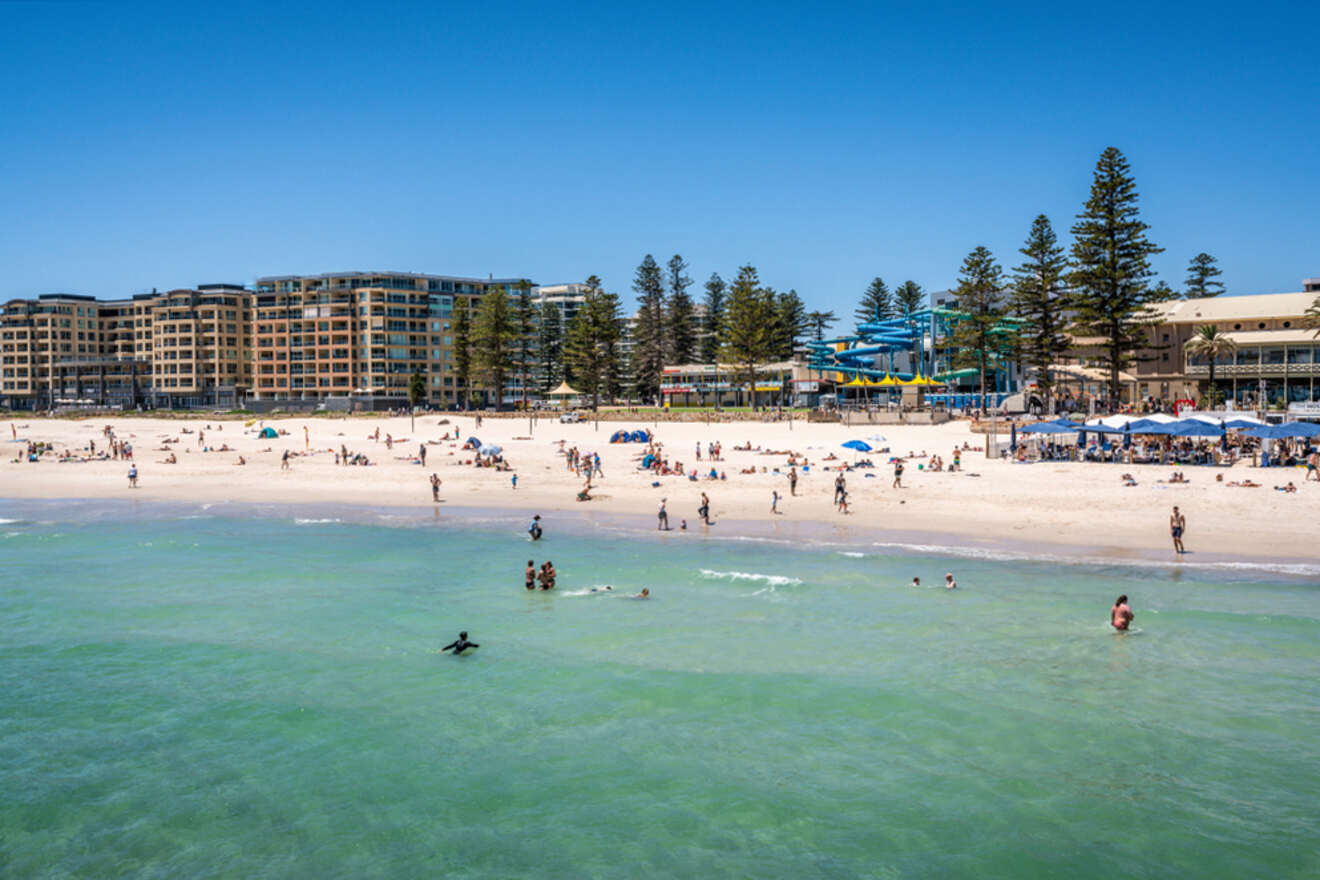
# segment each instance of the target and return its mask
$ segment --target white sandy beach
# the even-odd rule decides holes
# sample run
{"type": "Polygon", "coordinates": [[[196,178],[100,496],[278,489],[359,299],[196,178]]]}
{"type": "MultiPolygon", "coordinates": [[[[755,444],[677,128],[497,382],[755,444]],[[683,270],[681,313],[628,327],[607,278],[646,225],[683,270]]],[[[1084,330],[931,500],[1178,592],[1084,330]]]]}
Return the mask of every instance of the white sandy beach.
{"type": "Polygon", "coordinates": [[[1168,485],[1169,467],[1086,463],[1018,464],[964,451],[962,473],[925,472],[921,453],[938,453],[949,463],[954,445],[981,446],[985,439],[960,421],[937,426],[846,427],[827,423],[697,423],[663,422],[561,424],[552,417],[540,418],[530,436],[527,418],[487,418],[479,431],[470,415],[420,416],[413,431],[407,417],[289,418],[246,425],[241,420],[120,418],[75,420],[20,417],[0,425],[8,453],[0,464],[0,497],[359,504],[432,507],[430,473],[442,478],[441,507],[489,507],[542,512],[597,512],[654,517],[660,498],[667,498],[671,524],[699,531],[696,510],[702,490],[710,494],[715,530],[749,520],[835,524],[854,536],[898,530],[941,536],[948,544],[970,539],[1078,547],[1118,558],[1169,550],[1168,519],[1172,504],[1179,505],[1188,519],[1188,551],[1282,560],[1320,558],[1313,528],[1320,510],[1320,483],[1304,483],[1304,469],[1188,468],[1189,485],[1168,485]],[[668,457],[706,473],[705,443],[721,442],[724,482],[655,476],[637,469],[645,444],[609,444],[609,435],[623,426],[652,429],[668,457]],[[876,468],[846,473],[851,512],[841,515],[832,504],[834,465],[854,460],[840,443],[882,433],[892,454],[918,454],[907,462],[902,489],[893,489],[889,454],[871,453],[876,468]],[[51,442],[57,451],[108,448],[102,429],[107,425],[133,446],[141,486],[129,490],[125,461],[25,461],[23,440],[51,442]],[[605,478],[595,480],[591,502],[574,500],[583,480],[566,469],[559,444],[600,454],[605,478]],[[440,439],[455,432],[501,446],[519,478],[514,490],[509,472],[473,467],[461,441],[440,439]],[[749,442],[755,448],[795,451],[811,460],[810,470],[799,469],[798,496],[782,498],[779,515],[770,513],[772,489],[789,496],[786,455],[733,450],[749,442]],[[371,466],[336,466],[333,451],[343,446],[372,460],[371,466]],[[1214,480],[1225,472],[1225,482],[1252,477],[1263,489],[1230,488],[1214,480]],[[272,440],[255,436],[262,425],[288,432],[272,440]],[[420,443],[428,444],[425,469],[414,462],[420,443]],[[1293,496],[1272,489],[1290,480],[1300,488],[1293,496]],[[205,431],[205,447],[229,446],[231,451],[202,451],[197,431],[205,431]],[[1131,470],[1140,485],[1126,488],[1118,476],[1131,470]],[[281,470],[282,452],[296,453],[287,472],[281,470]],[[167,448],[175,453],[178,464],[163,464],[167,448]],[[695,461],[695,444],[703,446],[703,462],[695,461]]]}

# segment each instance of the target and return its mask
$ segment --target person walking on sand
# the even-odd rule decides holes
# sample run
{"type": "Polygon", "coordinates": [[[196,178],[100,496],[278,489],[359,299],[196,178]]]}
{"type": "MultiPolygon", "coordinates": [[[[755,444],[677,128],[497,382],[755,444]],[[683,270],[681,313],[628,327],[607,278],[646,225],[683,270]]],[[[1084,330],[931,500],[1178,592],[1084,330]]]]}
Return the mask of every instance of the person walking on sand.
{"type": "Polygon", "coordinates": [[[1128,598],[1125,594],[1119,596],[1111,610],[1111,624],[1116,631],[1128,631],[1131,622],[1135,616],[1128,605],[1128,598]]]}
{"type": "Polygon", "coordinates": [[[900,458],[896,458],[894,464],[894,478],[892,488],[902,488],[901,480],[904,468],[903,460],[900,458]]]}
{"type": "Polygon", "coordinates": [[[433,473],[430,477],[430,481],[433,497],[433,501],[438,503],[440,499],[439,496],[441,481],[437,474],[433,473]]]}
{"type": "Polygon", "coordinates": [[[658,511],[658,521],[657,530],[669,530],[669,525],[666,507],[667,498],[662,498],[659,504],[658,511]]]}
{"type": "Polygon", "coordinates": [[[304,425],[303,427],[304,431],[305,443],[305,451],[310,451],[310,439],[308,426],[304,425]]]}
{"type": "Polygon", "coordinates": [[[289,457],[289,452],[286,448],[283,452],[281,462],[281,470],[290,470],[289,457]]]}
{"type": "Polygon", "coordinates": [[[707,526],[711,525],[709,515],[710,502],[706,492],[701,492],[701,503],[698,509],[699,519],[707,526]]]}
{"type": "Polygon", "coordinates": [[[1181,554],[1185,553],[1182,537],[1186,527],[1186,523],[1185,516],[1180,512],[1178,507],[1174,505],[1170,519],[1170,531],[1174,548],[1176,553],[1181,554]]]}
{"type": "Polygon", "coordinates": [[[772,502],[770,511],[773,515],[779,513],[777,507],[780,497],[777,490],[772,490],[772,502]]]}
{"type": "Polygon", "coordinates": [[[424,443],[419,446],[419,453],[418,453],[421,466],[425,467],[427,451],[424,443]]]}
{"type": "Polygon", "coordinates": [[[1320,482],[1320,452],[1313,448],[1307,458],[1307,470],[1305,480],[1310,481],[1313,477],[1320,482]]]}
{"type": "Polygon", "coordinates": [[[791,467],[788,477],[790,488],[790,494],[795,497],[796,494],[796,488],[798,480],[798,475],[795,467],[791,467]]]}
{"type": "Polygon", "coordinates": [[[131,464],[128,474],[128,482],[130,488],[137,488],[138,472],[135,464],[131,464]]]}
{"type": "Polygon", "coordinates": [[[841,471],[836,477],[834,485],[834,501],[836,505],[842,503],[841,498],[846,495],[846,481],[841,471]]]}

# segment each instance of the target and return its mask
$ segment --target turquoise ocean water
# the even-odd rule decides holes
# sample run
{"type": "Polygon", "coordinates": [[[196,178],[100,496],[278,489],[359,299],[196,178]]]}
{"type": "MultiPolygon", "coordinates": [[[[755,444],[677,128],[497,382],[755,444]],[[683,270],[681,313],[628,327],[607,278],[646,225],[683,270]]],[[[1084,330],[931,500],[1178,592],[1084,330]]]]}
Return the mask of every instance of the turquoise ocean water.
{"type": "Polygon", "coordinates": [[[630,877],[1314,877],[1320,874],[1320,572],[1221,567],[1105,566],[948,556],[898,547],[728,540],[554,522],[537,546],[524,540],[522,518],[493,514],[435,518],[407,513],[0,503],[0,877],[630,877]],[[555,561],[559,590],[527,595],[520,584],[527,557],[555,561]],[[1107,629],[1107,609],[1120,591],[1132,596],[1137,632],[1118,637],[1107,629]],[[463,628],[482,648],[461,659],[435,653],[463,628]],[[960,590],[941,589],[944,571],[955,571],[960,590]],[[648,585],[652,601],[625,598],[648,585]]]}

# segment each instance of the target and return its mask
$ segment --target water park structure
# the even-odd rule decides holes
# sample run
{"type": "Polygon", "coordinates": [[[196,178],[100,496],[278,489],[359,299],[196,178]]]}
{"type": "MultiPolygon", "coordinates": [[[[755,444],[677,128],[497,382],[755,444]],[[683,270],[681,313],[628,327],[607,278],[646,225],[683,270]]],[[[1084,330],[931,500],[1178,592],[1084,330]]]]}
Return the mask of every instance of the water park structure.
{"type": "MultiPolygon", "coordinates": [[[[955,309],[933,307],[859,323],[855,334],[807,343],[809,367],[826,377],[829,373],[840,390],[839,403],[871,401],[875,390],[891,401],[896,394],[916,405],[923,401],[959,409],[980,408],[977,395],[980,371],[977,367],[958,367],[958,348],[953,340],[953,330],[966,314],[955,309]]],[[[1004,316],[995,326],[991,334],[1003,343],[986,361],[986,406],[997,407],[1010,395],[1020,390],[1021,372],[1012,359],[1013,338],[1022,321],[1004,316]]]]}

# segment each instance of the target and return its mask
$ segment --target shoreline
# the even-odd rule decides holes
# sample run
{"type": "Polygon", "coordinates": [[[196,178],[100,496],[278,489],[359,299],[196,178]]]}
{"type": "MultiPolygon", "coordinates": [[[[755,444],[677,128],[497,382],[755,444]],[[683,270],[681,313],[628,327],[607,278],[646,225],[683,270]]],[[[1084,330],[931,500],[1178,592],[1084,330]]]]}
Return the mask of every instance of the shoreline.
{"type": "Polygon", "coordinates": [[[891,426],[847,428],[834,423],[685,423],[637,424],[655,433],[663,455],[699,479],[639,470],[644,444],[609,444],[610,428],[544,422],[529,436],[523,419],[489,419],[478,429],[472,417],[420,418],[413,427],[408,417],[229,421],[164,421],[147,418],[68,420],[22,419],[0,427],[0,495],[10,499],[130,500],[164,504],[287,504],[410,511],[408,516],[481,509],[514,518],[533,512],[559,519],[625,523],[640,532],[654,531],[656,506],[664,498],[675,530],[685,517],[695,534],[699,494],[710,493],[712,516],[743,535],[875,544],[930,545],[959,551],[1107,561],[1140,560],[1169,565],[1240,562],[1284,566],[1320,565],[1313,524],[1320,520],[1320,484],[1304,482],[1305,470],[1255,468],[1248,466],[1188,468],[1188,484],[1164,483],[1173,468],[1155,465],[1054,462],[1023,464],[988,458],[975,448],[986,441],[963,423],[891,426]],[[56,461],[60,453],[106,447],[105,425],[133,445],[140,488],[128,489],[126,460],[56,461]],[[604,476],[594,481],[590,502],[574,501],[586,478],[567,469],[562,449],[599,454],[604,476]],[[455,435],[501,446],[512,471],[475,467],[455,435]],[[850,511],[842,515],[832,503],[836,467],[870,456],[875,467],[845,471],[850,511]],[[1167,528],[1172,504],[1188,517],[1187,559],[1174,559],[1167,528]],[[30,464],[23,456],[24,441],[50,443],[56,452],[30,464]],[[961,473],[926,469],[935,454],[951,465],[954,447],[962,453],[961,473]],[[891,487],[890,454],[907,459],[902,489],[891,487]],[[877,451],[858,456],[841,446],[844,441],[870,438],[877,451]],[[336,465],[336,452],[368,456],[368,467],[336,465]],[[789,494],[789,451],[799,461],[797,495],[789,494]],[[720,460],[696,459],[713,442],[724,447],[720,460]],[[440,504],[431,501],[430,474],[441,478],[440,504]],[[1266,485],[1255,490],[1230,486],[1248,477],[1266,485]],[[1275,492],[1272,485],[1294,481],[1298,493],[1275,492]],[[256,436],[262,426],[283,432],[267,439],[256,436]],[[1131,471],[1139,485],[1125,486],[1119,475],[1131,471]],[[771,495],[780,493],[779,512],[771,513],[771,495]],[[728,479],[706,479],[712,466],[728,479]]]}
{"type": "Polygon", "coordinates": [[[528,519],[537,512],[547,521],[545,547],[553,547],[557,536],[588,540],[603,535],[612,539],[658,541],[678,540],[716,543],[764,542],[816,551],[869,555],[905,555],[950,557],[969,561],[1018,562],[1052,565],[1131,568],[1168,572],[1274,575],[1310,582],[1320,579],[1320,562],[1304,558],[1279,558],[1227,553],[1198,553],[1182,559],[1135,548],[1051,544],[1045,547],[1008,539],[987,539],[909,530],[879,529],[814,521],[718,520],[711,528],[690,525],[686,533],[674,525],[669,531],[657,530],[648,516],[596,510],[546,513],[532,508],[359,505],[334,502],[184,502],[175,500],[82,498],[41,499],[0,497],[0,533],[12,532],[13,524],[93,524],[106,521],[230,519],[284,519],[307,525],[334,524],[388,528],[474,528],[480,526],[508,526],[511,539],[521,539],[528,519]]]}

